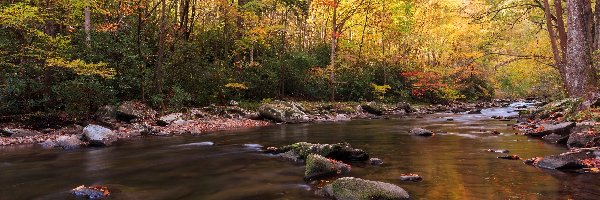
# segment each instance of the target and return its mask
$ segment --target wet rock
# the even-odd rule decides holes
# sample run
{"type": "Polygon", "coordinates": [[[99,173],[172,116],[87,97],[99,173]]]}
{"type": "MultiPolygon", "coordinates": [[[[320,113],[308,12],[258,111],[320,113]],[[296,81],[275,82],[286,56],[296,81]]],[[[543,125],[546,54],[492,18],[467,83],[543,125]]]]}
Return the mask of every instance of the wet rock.
{"type": "Polygon", "coordinates": [[[150,108],[146,105],[140,102],[136,101],[126,101],[121,104],[117,109],[116,113],[118,118],[128,121],[136,119],[149,119],[154,118],[157,114],[157,112],[150,108]]]}
{"type": "Polygon", "coordinates": [[[497,157],[497,158],[509,160],[520,160],[520,157],[517,155],[504,155],[506,156],[501,156],[497,157]]]}
{"type": "Polygon", "coordinates": [[[410,131],[411,134],[417,136],[422,136],[426,137],[433,136],[434,134],[433,132],[422,128],[412,128],[410,131]]]}
{"type": "Polygon", "coordinates": [[[577,150],[557,155],[546,156],[539,161],[536,166],[542,168],[548,169],[569,170],[574,170],[581,169],[586,167],[582,162],[582,160],[593,158],[595,158],[598,150],[590,149],[579,149],[577,150]]]}
{"type": "Polygon", "coordinates": [[[489,152],[498,153],[509,153],[509,150],[501,149],[488,149],[485,151],[489,152]]]}
{"type": "Polygon", "coordinates": [[[261,117],[272,120],[277,122],[296,123],[300,123],[308,121],[308,117],[304,111],[303,107],[297,103],[292,102],[274,101],[273,103],[261,105],[258,109],[258,111],[261,117]]]}
{"type": "Polygon", "coordinates": [[[569,136],[558,135],[558,134],[553,133],[542,137],[542,141],[543,140],[549,143],[554,144],[565,144],[569,138],[569,136]]]}
{"type": "Polygon", "coordinates": [[[599,142],[600,138],[595,132],[587,131],[583,131],[585,132],[575,132],[571,134],[568,136],[567,145],[570,148],[575,148],[592,147],[599,146],[600,144],[599,142]]]}
{"type": "Polygon", "coordinates": [[[500,135],[503,134],[496,130],[492,130],[494,131],[489,131],[489,134],[496,135],[500,135]]]}
{"type": "Polygon", "coordinates": [[[4,136],[17,137],[21,137],[32,136],[40,135],[44,134],[42,133],[41,132],[29,129],[17,128],[5,128],[0,130],[0,134],[4,136]]]}
{"type": "Polygon", "coordinates": [[[369,164],[374,165],[381,165],[385,162],[381,159],[377,158],[370,158],[368,162],[369,164]]]}
{"type": "Polygon", "coordinates": [[[83,185],[82,185],[72,189],[71,193],[78,198],[93,199],[99,199],[106,198],[110,196],[110,192],[107,187],[101,186],[91,186],[87,187],[83,185]]]}
{"type": "Polygon", "coordinates": [[[403,181],[411,181],[415,182],[422,181],[423,179],[422,177],[417,174],[412,174],[413,173],[409,174],[403,174],[400,176],[400,180],[403,181]]]}
{"type": "Polygon", "coordinates": [[[157,125],[162,126],[166,126],[177,120],[182,120],[183,118],[183,113],[173,113],[160,117],[157,121],[157,125]]]}
{"type": "Polygon", "coordinates": [[[569,134],[571,129],[575,127],[576,123],[574,122],[562,122],[564,123],[554,124],[542,124],[540,128],[538,130],[525,132],[527,135],[537,137],[541,137],[554,133],[554,134],[563,135],[567,135],[569,134]]]}
{"type": "Polygon", "coordinates": [[[293,160],[304,160],[310,154],[315,154],[323,156],[327,158],[344,161],[365,161],[369,159],[368,153],[363,150],[359,149],[355,149],[351,147],[349,143],[326,144],[315,144],[303,142],[299,142],[294,144],[281,147],[271,147],[267,148],[266,153],[279,154],[285,153],[287,155],[293,160]]]}
{"type": "Polygon", "coordinates": [[[476,109],[474,110],[467,111],[469,112],[466,114],[482,114],[481,111],[481,109],[476,109]]]}
{"type": "Polygon", "coordinates": [[[378,115],[382,115],[385,110],[385,109],[382,104],[377,103],[373,102],[369,102],[365,104],[360,105],[362,106],[360,107],[365,111],[371,114],[378,115]]]}
{"type": "Polygon", "coordinates": [[[523,161],[524,163],[528,165],[537,166],[539,162],[540,161],[544,158],[541,157],[533,157],[535,158],[531,158],[523,161]]]}
{"type": "Polygon", "coordinates": [[[107,128],[98,125],[90,124],[84,128],[83,133],[84,139],[88,141],[91,146],[109,146],[118,139],[115,133],[111,130],[107,128]]]}
{"type": "Polygon", "coordinates": [[[306,162],[306,166],[304,179],[308,181],[317,179],[346,174],[346,173],[350,172],[351,168],[350,165],[345,164],[341,162],[326,158],[315,154],[311,154],[307,156],[306,162]]]}
{"type": "Polygon", "coordinates": [[[72,135],[68,136],[59,136],[56,140],[55,146],[62,148],[66,150],[70,150],[80,148],[83,144],[84,143],[80,140],[78,135],[72,135]]]}
{"type": "Polygon", "coordinates": [[[351,177],[344,177],[338,179],[326,186],[322,190],[324,195],[339,200],[365,200],[374,199],[397,200],[401,200],[410,199],[409,194],[401,187],[388,183],[367,180],[351,177]]]}

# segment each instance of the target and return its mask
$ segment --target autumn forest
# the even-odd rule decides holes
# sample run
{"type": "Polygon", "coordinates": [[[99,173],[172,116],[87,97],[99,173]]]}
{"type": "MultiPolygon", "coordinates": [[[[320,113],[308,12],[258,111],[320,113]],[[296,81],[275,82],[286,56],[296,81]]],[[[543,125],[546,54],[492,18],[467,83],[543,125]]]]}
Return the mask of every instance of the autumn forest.
{"type": "Polygon", "coordinates": [[[414,101],[432,103],[484,100],[496,97],[564,97],[570,94],[582,96],[584,92],[570,86],[594,90],[597,71],[592,62],[597,45],[600,10],[589,1],[575,0],[566,2],[542,0],[492,1],[466,0],[406,1],[342,0],[107,0],[7,0],[0,4],[0,112],[16,114],[41,111],[94,112],[99,106],[126,100],[140,100],[158,108],[167,109],[226,102],[230,100],[247,101],[282,98],[316,101],[414,101]],[[568,13],[578,14],[587,20],[579,22],[568,13]]]}

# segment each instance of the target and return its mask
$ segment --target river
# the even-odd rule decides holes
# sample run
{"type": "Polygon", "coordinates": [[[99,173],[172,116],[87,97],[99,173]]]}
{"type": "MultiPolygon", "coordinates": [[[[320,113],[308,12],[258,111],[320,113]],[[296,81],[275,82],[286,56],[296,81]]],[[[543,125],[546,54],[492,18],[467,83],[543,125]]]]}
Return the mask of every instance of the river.
{"type": "Polygon", "coordinates": [[[493,115],[515,115],[513,107],[484,109],[481,114],[433,114],[418,118],[413,116],[374,120],[359,120],[337,123],[282,125],[214,133],[202,136],[160,137],[148,137],[129,140],[110,148],[89,148],[72,151],[46,150],[24,146],[0,147],[0,199],[14,200],[27,199],[71,199],[69,191],[80,185],[107,185],[112,191],[111,199],[204,199],[208,200],[247,199],[323,199],[315,194],[315,188],[303,180],[304,167],[262,153],[257,145],[268,146],[280,146],[302,141],[314,143],[328,143],[349,142],[353,147],[367,150],[370,155],[385,160],[382,166],[354,165],[348,176],[392,183],[402,187],[415,199],[600,199],[600,176],[591,174],[572,174],[544,170],[525,165],[522,161],[506,160],[495,158],[503,154],[485,152],[486,148],[507,149],[523,158],[542,156],[564,152],[566,148],[519,135],[515,135],[510,122],[491,119],[493,115]],[[428,138],[411,136],[407,133],[414,126],[447,133],[428,138]],[[421,182],[401,182],[398,177],[404,173],[417,173],[425,179],[421,182]],[[496,135],[484,132],[496,130],[504,134],[496,135]]]}

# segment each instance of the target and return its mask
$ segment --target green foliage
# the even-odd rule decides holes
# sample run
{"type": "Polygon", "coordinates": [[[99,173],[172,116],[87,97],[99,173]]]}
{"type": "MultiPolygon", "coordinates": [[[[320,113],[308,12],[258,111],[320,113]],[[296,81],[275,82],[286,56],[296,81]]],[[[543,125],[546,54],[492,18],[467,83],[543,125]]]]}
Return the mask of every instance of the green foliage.
{"type": "Polygon", "coordinates": [[[373,94],[377,100],[382,101],[384,100],[384,97],[388,90],[392,88],[388,85],[379,85],[372,83],[371,86],[373,89],[372,94],[373,92],[373,94]]]}
{"type": "Polygon", "coordinates": [[[52,90],[56,98],[50,101],[57,102],[57,109],[63,109],[68,112],[74,114],[87,114],[95,112],[96,109],[104,105],[113,104],[115,103],[115,92],[112,87],[102,84],[101,80],[95,78],[81,77],[80,78],[63,82],[52,87],[52,90]]]}

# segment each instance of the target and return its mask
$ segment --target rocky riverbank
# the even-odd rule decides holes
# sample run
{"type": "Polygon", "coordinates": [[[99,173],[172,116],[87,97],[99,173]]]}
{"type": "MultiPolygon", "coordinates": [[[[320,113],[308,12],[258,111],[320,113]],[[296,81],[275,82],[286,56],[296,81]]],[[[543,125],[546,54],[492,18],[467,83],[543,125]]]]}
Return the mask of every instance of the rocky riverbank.
{"type": "Polygon", "coordinates": [[[133,137],[154,136],[195,135],[217,131],[244,128],[266,126],[276,123],[316,123],[346,121],[354,119],[370,119],[387,118],[391,116],[400,117],[407,115],[422,115],[437,112],[450,112],[479,113],[481,109],[493,107],[508,106],[511,100],[496,100],[488,102],[472,103],[455,103],[444,105],[410,106],[410,104],[402,102],[394,104],[387,104],[371,102],[359,103],[329,103],[307,102],[302,103],[277,100],[265,103],[254,109],[245,109],[239,106],[237,102],[232,102],[228,105],[217,106],[213,105],[201,108],[189,108],[182,112],[161,114],[142,103],[133,101],[124,102],[117,106],[108,105],[100,108],[95,115],[86,120],[63,120],[55,124],[37,125],[11,122],[0,124],[0,146],[30,144],[38,144],[45,148],[55,148],[71,149],[89,146],[109,146],[118,141],[133,137]],[[84,134],[86,129],[95,130],[101,130],[102,134],[95,134],[94,137],[99,137],[108,142],[99,143],[84,134]]]}
{"type": "Polygon", "coordinates": [[[600,172],[600,109],[600,101],[588,102],[583,102],[578,99],[564,99],[539,105],[526,109],[520,110],[519,123],[515,124],[514,128],[520,131],[525,135],[530,137],[537,138],[549,143],[566,146],[570,150],[564,153],[556,155],[549,155],[542,157],[537,157],[526,160],[525,163],[540,168],[550,169],[573,172],[591,172],[596,173],[600,172]]]}

